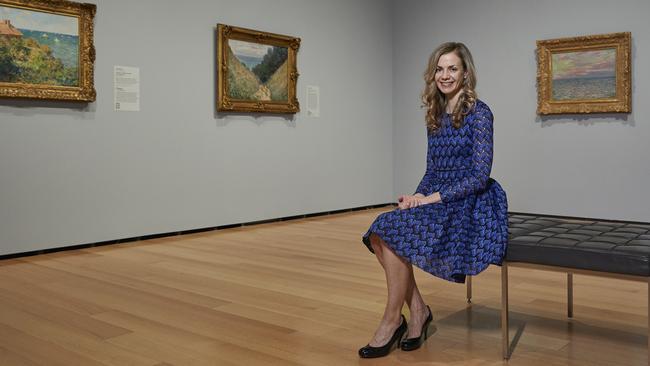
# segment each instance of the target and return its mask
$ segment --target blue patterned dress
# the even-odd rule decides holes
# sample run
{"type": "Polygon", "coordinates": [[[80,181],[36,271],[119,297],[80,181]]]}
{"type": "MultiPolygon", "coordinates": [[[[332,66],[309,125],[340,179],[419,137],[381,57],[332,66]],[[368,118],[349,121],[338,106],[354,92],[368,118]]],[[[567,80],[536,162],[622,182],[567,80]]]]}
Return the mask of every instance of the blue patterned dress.
{"type": "Polygon", "coordinates": [[[428,134],[427,170],[416,191],[426,196],[436,192],[440,193],[442,202],[402,210],[398,209],[379,215],[363,237],[363,241],[372,252],[369,237],[371,233],[377,234],[399,255],[430,274],[450,281],[464,283],[466,275],[475,275],[487,268],[490,264],[502,264],[508,237],[507,204],[506,194],[500,185],[490,177],[493,151],[493,116],[488,106],[478,99],[472,112],[467,115],[460,129],[453,128],[451,116],[447,114],[443,116],[441,127],[437,132],[428,134]]]}

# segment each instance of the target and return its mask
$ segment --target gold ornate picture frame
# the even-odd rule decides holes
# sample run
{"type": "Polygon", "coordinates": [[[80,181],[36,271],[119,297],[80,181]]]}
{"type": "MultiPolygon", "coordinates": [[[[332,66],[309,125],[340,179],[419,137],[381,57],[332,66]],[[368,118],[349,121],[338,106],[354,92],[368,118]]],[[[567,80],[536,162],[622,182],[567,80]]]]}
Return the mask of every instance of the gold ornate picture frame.
{"type": "Polygon", "coordinates": [[[223,112],[297,113],[299,109],[299,103],[296,96],[296,89],[298,74],[296,64],[296,55],[300,45],[300,38],[258,31],[226,25],[218,24],[217,67],[218,76],[217,87],[217,110],[223,112]]]}
{"type": "Polygon", "coordinates": [[[538,93],[538,102],[537,113],[541,115],[571,113],[631,113],[631,32],[617,33],[545,40],[537,41],[537,49],[538,69],[537,73],[538,93]]]}
{"type": "Polygon", "coordinates": [[[0,0],[0,98],[23,98],[91,102],[97,98],[94,86],[94,72],[95,50],[93,42],[94,20],[96,8],[94,4],[79,3],[63,0],[0,0]]]}

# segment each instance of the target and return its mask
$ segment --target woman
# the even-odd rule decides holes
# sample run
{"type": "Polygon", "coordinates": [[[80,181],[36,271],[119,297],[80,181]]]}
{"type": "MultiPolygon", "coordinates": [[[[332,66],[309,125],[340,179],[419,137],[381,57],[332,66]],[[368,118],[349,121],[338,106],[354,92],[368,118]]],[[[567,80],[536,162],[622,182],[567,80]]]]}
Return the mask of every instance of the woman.
{"type": "Polygon", "coordinates": [[[466,275],[476,275],[492,264],[501,264],[508,236],[506,195],[500,185],[489,177],[492,163],[492,113],[486,104],[475,97],[476,74],[471,54],[464,44],[449,42],[441,45],[432,53],[424,77],[426,83],[422,98],[426,111],[428,147],[426,172],[414,195],[399,196],[398,209],[379,215],[362,239],[370,251],[374,253],[385,272],[388,290],[388,298],[383,317],[370,343],[358,351],[361,358],[386,356],[397,343],[402,350],[409,351],[419,348],[427,337],[432,314],[419,293],[413,274],[412,264],[433,275],[452,282],[464,283],[466,275]],[[409,307],[410,317],[408,325],[401,311],[404,302],[409,307]],[[406,338],[400,342],[406,332],[406,338]]]}

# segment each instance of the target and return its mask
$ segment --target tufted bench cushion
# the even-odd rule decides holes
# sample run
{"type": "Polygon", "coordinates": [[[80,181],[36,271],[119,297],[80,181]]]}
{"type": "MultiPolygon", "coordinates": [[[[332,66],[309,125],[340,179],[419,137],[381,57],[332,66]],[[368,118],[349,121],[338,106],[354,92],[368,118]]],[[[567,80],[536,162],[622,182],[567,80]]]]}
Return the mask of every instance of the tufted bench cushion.
{"type": "Polygon", "coordinates": [[[509,239],[506,257],[506,261],[531,263],[587,270],[644,276],[650,276],[650,225],[646,224],[545,217],[525,214],[509,214],[509,239]]]}

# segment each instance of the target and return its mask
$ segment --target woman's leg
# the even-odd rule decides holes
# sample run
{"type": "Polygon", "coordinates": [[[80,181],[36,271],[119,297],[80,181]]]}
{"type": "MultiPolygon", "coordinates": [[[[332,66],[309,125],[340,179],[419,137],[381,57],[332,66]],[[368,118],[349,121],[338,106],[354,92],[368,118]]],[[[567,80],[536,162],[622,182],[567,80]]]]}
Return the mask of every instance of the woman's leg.
{"type": "Polygon", "coordinates": [[[371,233],[370,237],[369,237],[371,245],[372,248],[377,259],[383,268],[385,269],[383,257],[383,248],[387,248],[383,240],[373,233],[371,233]]]}
{"type": "Polygon", "coordinates": [[[399,256],[391,249],[375,234],[371,234],[370,238],[371,244],[376,255],[385,272],[388,291],[388,298],[383,317],[378,328],[369,345],[375,347],[382,346],[388,342],[399,325],[401,321],[401,311],[406,298],[412,271],[409,263],[399,256]]]}
{"type": "Polygon", "coordinates": [[[412,265],[409,265],[409,281],[405,299],[409,308],[410,314],[407,338],[412,338],[419,337],[421,333],[422,327],[428,316],[428,310],[422,298],[414,278],[413,269],[412,265]]]}
{"type": "MultiPolygon", "coordinates": [[[[428,316],[428,310],[420,293],[414,277],[412,264],[407,263],[409,274],[408,284],[405,295],[405,301],[410,310],[409,328],[407,338],[413,338],[417,337],[421,334],[422,326],[428,316]]],[[[375,234],[371,234],[370,238],[371,244],[378,260],[386,272],[387,279],[388,275],[384,261],[384,252],[389,250],[394,256],[394,252],[375,234]]],[[[380,329],[376,332],[382,331],[380,338],[384,338],[385,334],[383,334],[386,330],[382,328],[380,323],[380,329]]],[[[392,334],[388,328],[389,334],[389,338],[392,334]]],[[[377,338],[377,332],[374,337],[377,338]]],[[[374,343],[370,345],[376,346],[374,343]]]]}

